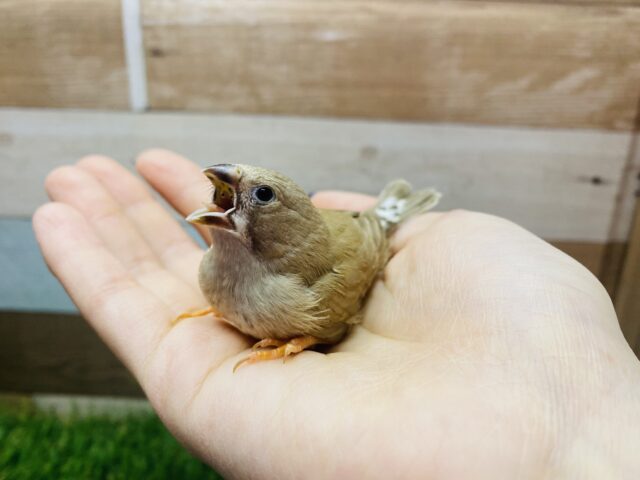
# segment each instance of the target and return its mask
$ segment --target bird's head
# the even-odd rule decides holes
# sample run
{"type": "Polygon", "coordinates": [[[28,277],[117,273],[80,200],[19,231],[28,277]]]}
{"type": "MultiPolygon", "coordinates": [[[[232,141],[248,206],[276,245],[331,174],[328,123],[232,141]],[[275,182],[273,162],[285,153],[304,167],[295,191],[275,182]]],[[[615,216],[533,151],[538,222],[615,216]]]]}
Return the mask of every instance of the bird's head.
{"type": "Polygon", "coordinates": [[[322,248],[327,246],[322,243],[328,243],[328,230],[322,218],[304,190],[289,178],[277,172],[254,166],[230,164],[219,164],[204,169],[203,173],[211,182],[214,188],[212,202],[203,208],[195,211],[186,218],[189,222],[208,226],[213,229],[214,235],[233,235],[252,251],[266,260],[279,260],[292,255],[297,249],[322,248]]]}

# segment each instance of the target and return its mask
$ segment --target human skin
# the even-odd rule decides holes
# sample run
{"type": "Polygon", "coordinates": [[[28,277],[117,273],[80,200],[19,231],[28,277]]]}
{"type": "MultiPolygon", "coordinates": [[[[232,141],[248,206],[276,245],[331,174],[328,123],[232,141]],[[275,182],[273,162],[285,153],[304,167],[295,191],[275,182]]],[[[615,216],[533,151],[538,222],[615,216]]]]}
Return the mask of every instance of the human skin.
{"type": "MultiPolygon", "coordinates": [[[[464,211],[425,214],[403,225],[392,238],[393,256],[368,297],[363,321],[344,341],[322,353],[308,350],[287,361],[264,362],[231,372],[252,341],[211,316],[169,324],[181,312],[207,306],[197,286],[197,271],[203,252],[141,182],[111,158],[92,156],[50,173],[45,186],[52,201],[36,211],[32,222],[45,259],[91,325],[136,377],[163,422],[185,446],[228,478],[384,478],[477,479],[640,478],[640,364],[622,336],[610,298],[596,278],[577,262],[512,222],[494,216],[464,211]]],[[[139,155],[137,170],[182,216],[197,208],[207,199],[209,186],[196,165],[172,152],[153,150],[139,155]]],[[[316,205],[326,208],[360,209],[372,204],[370,196],[324,191],[313,197],[316,205]]]]}

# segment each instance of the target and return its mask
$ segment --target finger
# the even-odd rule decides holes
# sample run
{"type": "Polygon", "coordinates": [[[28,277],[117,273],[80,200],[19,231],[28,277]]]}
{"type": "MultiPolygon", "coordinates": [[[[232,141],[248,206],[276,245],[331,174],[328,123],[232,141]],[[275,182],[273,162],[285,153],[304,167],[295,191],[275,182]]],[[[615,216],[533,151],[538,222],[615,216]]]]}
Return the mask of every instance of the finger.
{"type": "Polygon", "coordinates": [[[107,157],[99,156],[92,156],[84,158],[78,162],[78,167],[89,173],[104,186],[115,202],[117,202],[153,252],[168,269],[193,286],[197,283],[197,270],[202,257],[202,251],[175,219],[153,197],[144,183],[116,161],[107,157]]]}
{"type": "Polygon", "coordinates": [[[46,179],[46,189],[52,199],[72,206],[86,218],[106,247],[123,265],[141,285],[147,288],[177,313],[185,309],[200,306],[202,300],[195,289],[164,269],[155,255],[119,206],[100,183],[91,175],[79,168],[67,166],[56,169],[46,179]],[[187,300],[195,305],[185,304],[187,300]]]}
{"type": "Polygon", "coordinates": [[[312,195],[312,200],[315,206],[319,208],[342,210],[361,211],[371,207],[375,204],[377,198],[367,195],[356,193],[337,191],[322,191],[312,195]]]}
{"type": "Polygon", "coordinates": [[[146,270],[157,268],[157,260],[138,233],[123,215],[119,206],[108,194],[96,179],[82,170],[72,166],[63,166],[52,171],[47,177],[45,183],[45,189],[52,200],[70,205],[80,212],[92,225],[98,235],[125,267],[135,273],[140,273],[146,270]]]}
{"type": "MultiPolygon", "coordinates": [[[[141,152],[136,162],[136,167],[141,174],[150,184],[156,190],[183,216],[186,216],[194,210],[202,206],[207,200],[211,193],[211,183],[201,174],[201,168],[193,162],[168,150],[156,149],[141,152]]],[[[210,244],[210,235],[207,228],[199,226],[197,228],[201,236],[210,244]]]]}
{"type": "Polygon", "coordinates": [[[168,321],[166,310],[156,298],[141,287],[118,260],[109,252],[81,214],[71,206],[59,203],[51,203],[38,208],[33,218],[34,230],[46,261],[52,271],[59,279],[84,316],[113,350],[135,374],[139,373],[138,368],[150,351],[150,345],[155,343],[166,323],[157,321],[161,317],[168,321]]]}

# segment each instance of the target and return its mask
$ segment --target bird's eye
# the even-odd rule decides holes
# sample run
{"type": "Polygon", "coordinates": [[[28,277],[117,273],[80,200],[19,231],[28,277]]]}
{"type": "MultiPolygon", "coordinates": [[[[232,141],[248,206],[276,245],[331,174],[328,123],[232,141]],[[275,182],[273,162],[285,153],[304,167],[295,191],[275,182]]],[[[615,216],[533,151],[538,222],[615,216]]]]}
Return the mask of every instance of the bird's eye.
{"type": "Polygon", "coordinates": [[[276,199],[275,193],[271,187],[267,186],[258,186],[253,191],[253,198],[259,203],[265,204],[271,202],[276,199]]]}

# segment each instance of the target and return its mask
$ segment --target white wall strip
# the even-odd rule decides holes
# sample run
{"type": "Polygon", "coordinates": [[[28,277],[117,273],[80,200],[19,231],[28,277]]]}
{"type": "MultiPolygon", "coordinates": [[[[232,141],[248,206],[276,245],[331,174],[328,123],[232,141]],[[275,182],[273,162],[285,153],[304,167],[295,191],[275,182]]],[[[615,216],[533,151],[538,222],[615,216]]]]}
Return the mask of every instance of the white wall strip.
{"type": "Polygon", "coordinates": [[[128,75],[130,108],[135,112],[141,112],[147,110],[148,104],[145,58],[141,21],[140,0],[122,0],[123,33],[124,37],[125,53],[128,75]]]}

